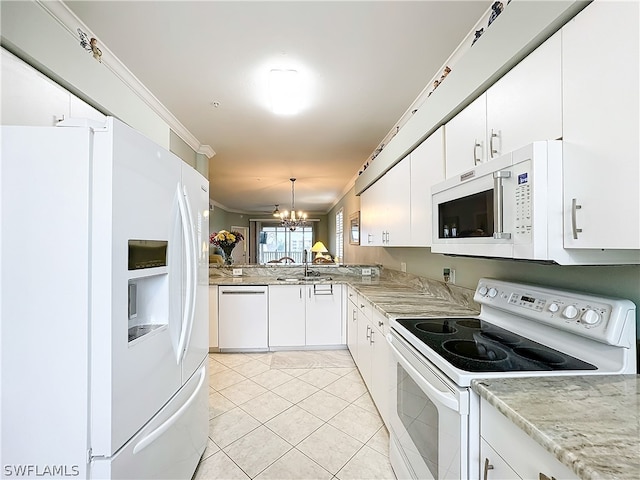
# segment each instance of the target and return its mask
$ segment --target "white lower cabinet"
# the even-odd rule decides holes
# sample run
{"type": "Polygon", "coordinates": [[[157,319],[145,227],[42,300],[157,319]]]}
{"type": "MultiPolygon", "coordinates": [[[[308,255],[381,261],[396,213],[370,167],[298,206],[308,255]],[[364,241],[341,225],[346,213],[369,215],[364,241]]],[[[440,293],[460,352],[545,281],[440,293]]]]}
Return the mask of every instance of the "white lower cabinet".
{"type": "Polygon", "coordinates": [[[353,288],[349,287],[347,289],[347,299],[348,297],[345,323],[346,321],[346,327],[347,345],[352,357],[357,364],[358,361],[357,345],[358,339],[358,308],[356,304],[357,300],[357,294],[353,288]]]}
{"type": "Polygon", "coordinates": [[[317,284],[315,285],[273,285],[269,287],[269,347],[335,346],[345,344],[345,335],[343,326],[342,303],[342,285],[332,284],[317,284]]]}
{"type": "Polygon", "coordinates": [[[579,478],[572,471],[485,400],[481,399],[480,413],[481,419],[481,462],[480,469],[482,478],[489,480],[523,479],[528,480],[541,480],[552,479],[573,480],[579,478]]]}
{"type": "Polygon", "coordinates": [[[324,284],[306,285],[306,326],[305,345],[310,346],[336,345],[345,344],[342,314],[342,285],[324,284]]]}
{"type": "Polygon", "coordinates": [[[269,290],[269,347],[291,347],[305,345],[305,285],[270,285],[269,290]]]}
{"type": "Polygon", "coordinates": [[[218,348],[218,286],[214,285],[209,287],[209,347],[210,351],[214,350],[218,348]]]}
{"type": "Polygon", "coordinates": [[[374,402],[384,422],[388,425],[389,416],[390,374],[388,369],[390,364],[389,360],[391,353],[385,337],[388,332],[388,321],[385,316],[374,310],[370,302],[359,294],[357,305],[357,338],[356,347],[357,351],[356,364],[374,402]]]}

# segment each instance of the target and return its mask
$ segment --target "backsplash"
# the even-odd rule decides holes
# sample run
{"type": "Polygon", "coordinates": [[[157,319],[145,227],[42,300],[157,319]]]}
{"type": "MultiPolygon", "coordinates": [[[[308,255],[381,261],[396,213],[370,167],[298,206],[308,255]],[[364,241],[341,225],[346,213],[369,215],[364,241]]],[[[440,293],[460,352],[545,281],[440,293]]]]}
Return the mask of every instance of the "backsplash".
{"type": "MultiPolygon", "coordinates": [[[[247,265],[234,265],[230,266],[216,265],[209,265],[209,277],[233,277],[233,269],[242,269],[242,276],[283,277],[304,276],[304,266],[299,264],[289,265],[279,265],[275,264],[265,265],[245,264],[247,265]]],[[[376,265],[320,265],[310,264],[307,269],[311,272],[315,272],[327,276],[362,276],[362,268],[370,268],[372,277],[378,277],[383,267],[376,265]]]]}

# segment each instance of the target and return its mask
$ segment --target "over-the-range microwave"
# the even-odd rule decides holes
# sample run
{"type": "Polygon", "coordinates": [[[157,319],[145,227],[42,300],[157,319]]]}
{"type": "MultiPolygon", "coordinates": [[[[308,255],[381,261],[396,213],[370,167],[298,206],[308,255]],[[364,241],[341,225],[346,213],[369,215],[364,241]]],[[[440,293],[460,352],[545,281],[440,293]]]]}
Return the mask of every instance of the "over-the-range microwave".
{"type": "Polygon", "coordinates": [[[640,253],[636,250],[611,250],[564,248],[564,218],[575,214],[575,207],[563,203],[562,140],[536,142],[448,179],[432,187],[432,252],[455,255],[529,260],[567,265],[624,264],[640,263],[640,253]]]}

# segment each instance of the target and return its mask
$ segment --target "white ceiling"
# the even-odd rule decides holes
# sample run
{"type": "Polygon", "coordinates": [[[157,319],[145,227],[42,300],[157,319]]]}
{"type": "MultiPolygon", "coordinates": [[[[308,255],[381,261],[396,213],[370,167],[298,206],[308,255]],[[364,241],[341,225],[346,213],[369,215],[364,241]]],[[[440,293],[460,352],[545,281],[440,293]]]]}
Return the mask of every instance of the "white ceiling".
{"type": "Polygon", "coordinates": [[[203,145],[210,145],[216,153],[209,163],[212,200],[235,212],[270,212],[276,203],[287,209],[291,205],[291,177],[296,177],[296,208],[324,214],[341,195],[360,168],[491,4],[491,1],[448,1],[125,1],[69,1],[65,2],[98,38],[99,44],[106,45],[203,145]],[[312,94],[308,106],[296,116],[278,117],[270,112],[264,93],[265,74],[273,68],[294,68],[309,79],[312,94]]]}

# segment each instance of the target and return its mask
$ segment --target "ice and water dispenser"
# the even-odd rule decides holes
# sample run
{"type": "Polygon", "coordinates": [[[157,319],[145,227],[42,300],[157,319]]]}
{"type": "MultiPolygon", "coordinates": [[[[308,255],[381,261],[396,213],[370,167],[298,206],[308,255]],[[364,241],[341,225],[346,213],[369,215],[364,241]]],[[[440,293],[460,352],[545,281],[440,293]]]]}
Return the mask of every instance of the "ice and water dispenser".
{"type": "Polygon", "coordinates": [[[128,341],[132,342],[157,329],[167,325],[168,315],[168,293],[167,252],[168,242],[160,240],[136,240],[128,240],[128,269],[129,273],[128,288],[128,341]]]}

